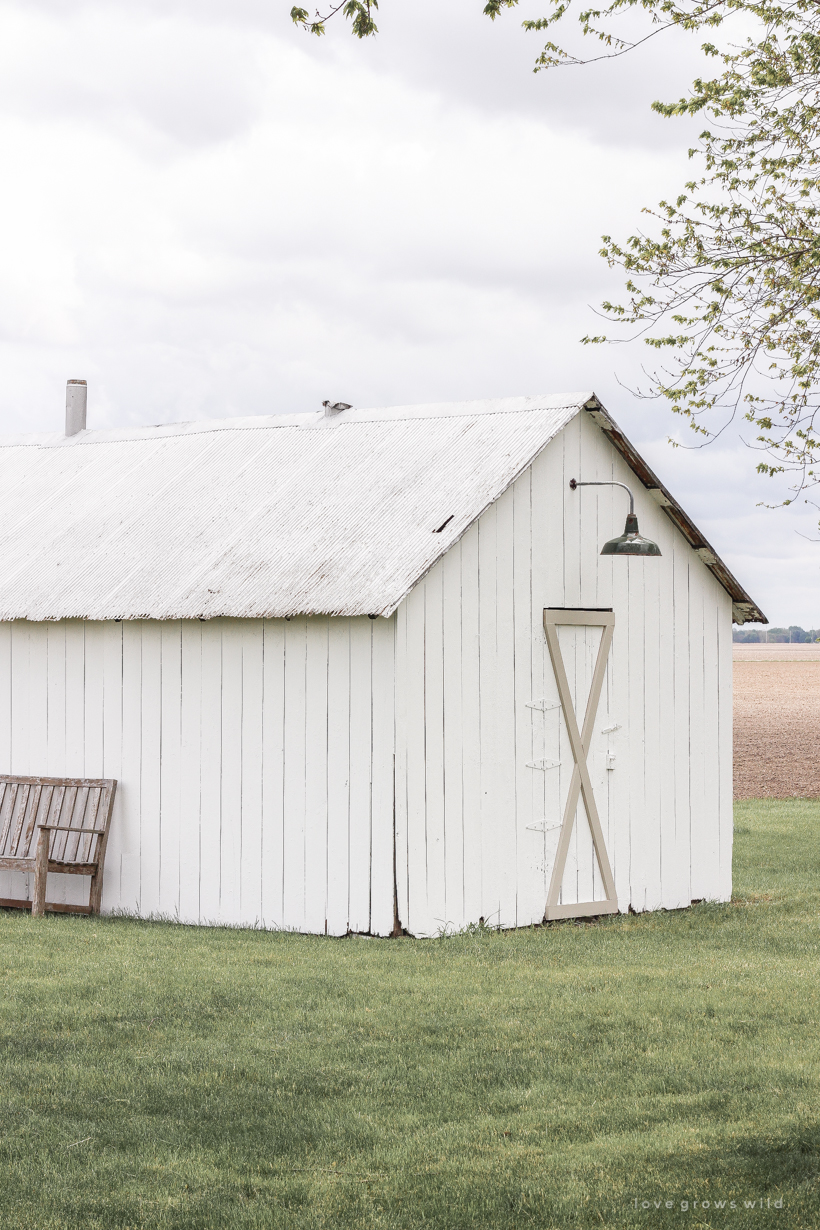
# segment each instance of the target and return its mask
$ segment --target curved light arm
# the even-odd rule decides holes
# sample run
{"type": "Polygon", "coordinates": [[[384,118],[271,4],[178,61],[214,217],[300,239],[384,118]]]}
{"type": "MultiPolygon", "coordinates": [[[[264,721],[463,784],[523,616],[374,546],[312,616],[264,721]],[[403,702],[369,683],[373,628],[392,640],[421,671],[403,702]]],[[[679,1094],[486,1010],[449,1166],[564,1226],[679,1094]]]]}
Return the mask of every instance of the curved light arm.
{"type": "Polygon", "coordinates": [[[634,498],[631,489],[625,484],[615,481],[594,481],[582,482],[572,478],[569,483],[570,489],[575,490],[577,487],[591,485],[616,485],[621,487],[628,492],[630,500],[630,515],[634,515],[634,498]]]}

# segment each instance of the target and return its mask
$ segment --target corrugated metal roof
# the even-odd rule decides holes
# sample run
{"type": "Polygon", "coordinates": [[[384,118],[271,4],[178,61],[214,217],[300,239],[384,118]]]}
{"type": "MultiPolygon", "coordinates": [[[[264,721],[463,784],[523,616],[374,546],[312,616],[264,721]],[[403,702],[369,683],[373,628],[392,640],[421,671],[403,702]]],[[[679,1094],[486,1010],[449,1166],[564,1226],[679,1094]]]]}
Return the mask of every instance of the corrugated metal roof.
{"type": "Polygon", "coordinates": [[[376,410],[348,410],[327,419],[323,414],[237,419],[118,431],[86,431],[70,438],[54,435],[7,437],[0,442],[0,619],[282,617],[299,613],[348,615],[391,614],[414,584],[585,405],[598,406],[589,392],[565,395],[376,410]],[[432,532],[452,517],[441,534],[432,532]]]}

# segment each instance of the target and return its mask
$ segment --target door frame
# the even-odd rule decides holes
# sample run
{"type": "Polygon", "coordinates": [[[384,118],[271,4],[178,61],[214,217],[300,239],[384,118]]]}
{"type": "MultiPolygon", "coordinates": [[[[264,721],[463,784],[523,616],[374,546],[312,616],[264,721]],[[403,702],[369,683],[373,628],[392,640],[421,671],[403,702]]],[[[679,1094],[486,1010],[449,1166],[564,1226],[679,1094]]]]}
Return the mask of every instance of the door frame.
{"type": "Polygon", "coordinates": [[[562,820],[555,860],[551,875],[544,915],[546,920],[600,915],[619,912],[616,889],[591,782],[587,761],[614,632],[615,618],[613,609],[543,608],[544,629],[574,762],[571,780],[562,820]],[[575,818],[581,799],[584,804],[605,893],[603,900],[563,904],[558,903],[575,818]],[[562,625],[603,628],[582,726],[580,731],[558,638],[558,628],[562,625]]]}

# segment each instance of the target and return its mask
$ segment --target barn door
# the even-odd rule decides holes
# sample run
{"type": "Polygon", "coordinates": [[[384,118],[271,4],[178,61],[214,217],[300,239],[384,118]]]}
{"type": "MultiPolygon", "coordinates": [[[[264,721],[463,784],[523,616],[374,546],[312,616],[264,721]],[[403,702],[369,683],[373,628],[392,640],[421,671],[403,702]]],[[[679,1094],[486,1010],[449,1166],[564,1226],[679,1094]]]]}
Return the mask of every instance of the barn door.
{"type": "Polygon", "coordinates": [[[618,912],[617,896],[588,764],[588,760],[614,629],[614,613],[610,611],[548,609],[544,609],[544,627],[573,764],[550,881],[545,912],[546,919],[586,916],[618,912]],[[573,852],[570,869],[567,860],[572,846],[573,852]]]}

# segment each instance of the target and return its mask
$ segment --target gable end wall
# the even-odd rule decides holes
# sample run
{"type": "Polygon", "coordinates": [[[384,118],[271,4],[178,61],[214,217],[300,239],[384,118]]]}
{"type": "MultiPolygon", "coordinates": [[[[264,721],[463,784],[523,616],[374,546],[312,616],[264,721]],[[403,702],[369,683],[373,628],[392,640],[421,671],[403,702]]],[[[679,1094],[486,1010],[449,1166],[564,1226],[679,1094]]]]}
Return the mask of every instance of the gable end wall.
{"type": "MultiPolygon", "coordinates": [[[[617,621],[589,762],[621,909],[680,908],[699,898],[725,900],[730,897],[732,837],[731,599],[631,472],[601,430],[582,413],[572,422],[412,591],[397,612],[396,801],[400,921],[414,934],[427,935],[483,919],[490,925],[521,926],[542,920],[557,833],[542,830],[560,820],[573,760],[559,710],[540,712],[527,705],[558,700],[542,624],[543,607],[613,607],[617,621]],[[628,498],[619,488],[568,490],[570,477],[625,481],[633,490],[642,532],[660,544],[662,558],[630,560],[599,556],[601,543],[622,531],[628,498]],[[546,758],[561,761],[558,769],[532,769],[527,764],[546,758]],[[607,751],[615,755],[614,769],[607,769],[607,751]]],[[[590,842],[581,809],[569,859],[563,900],[600,899],[597,875],[583,872],[590,842]]],[[[594,657],[597,631],[576,652],[581,673],[594,657]]]]}

